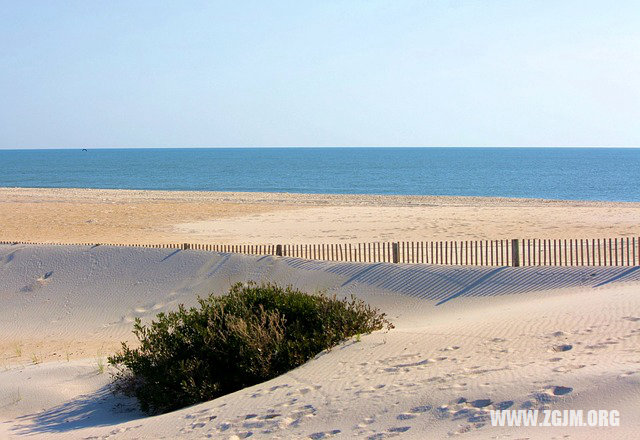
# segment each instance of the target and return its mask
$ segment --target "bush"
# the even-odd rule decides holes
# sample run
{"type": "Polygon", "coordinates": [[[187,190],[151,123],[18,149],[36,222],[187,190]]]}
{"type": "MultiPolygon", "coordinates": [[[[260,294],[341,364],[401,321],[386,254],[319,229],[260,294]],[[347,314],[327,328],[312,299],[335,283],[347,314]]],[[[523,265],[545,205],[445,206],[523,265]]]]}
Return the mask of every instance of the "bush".
{"type": "Polygon", "coordinates": [[[228,295],[199,298],[199,307],[187,309],[182,305],[174,312],[159,314],[148,327],[137,318],[133,331],[141,345],[133,350],[124,343],[120,352],[109,358],[109,363],[118,369],[113,380],[117,391],[137,397],[143,411],[155,414],[173,410],[221,396],[275,377],[304,363],[319,353],[334,346],[352,336],[393,327],[383,314],[355,298],[341,300],[321,294],[310,295],[290,287],[282,288],[272,284],[240,283],[232,286],[228,295]]]}

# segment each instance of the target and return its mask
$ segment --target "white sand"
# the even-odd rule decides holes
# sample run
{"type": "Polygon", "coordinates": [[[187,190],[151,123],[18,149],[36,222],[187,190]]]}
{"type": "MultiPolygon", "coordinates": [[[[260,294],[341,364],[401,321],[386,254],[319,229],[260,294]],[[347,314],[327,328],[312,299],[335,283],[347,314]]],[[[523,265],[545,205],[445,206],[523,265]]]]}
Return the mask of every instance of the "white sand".
{"type": "Polygon", "coordinates": [[[28,246],[0,246],[0,438],[40,437],[55,438],[242,438],[252,433],[251,438],[448,438],[636,438],[640,430],[640,271],[633,268],[469,268],[306,262],[300,260],[221,255],[203,252],[137,248],[28,246]],[[151,418],[137,412],[133,401],[107,393],[108,373],[99,374],[99,360],[114,351],[121,340],[130,340],[131,321],[138,316],[147,318],[182,303],[193,304],[197,294],[225,291],[230,283],[249,280],[269,280],[310,290],[325,289],[343,294],[354,294],[383,309],[397,326],[390,333],[379,332],[345,344],[276,379],[194,407],[151,418]],[[512,408],[619,409],[621,427],[607,428],[491,428],[485,411],[503,405],[512,408]]]}

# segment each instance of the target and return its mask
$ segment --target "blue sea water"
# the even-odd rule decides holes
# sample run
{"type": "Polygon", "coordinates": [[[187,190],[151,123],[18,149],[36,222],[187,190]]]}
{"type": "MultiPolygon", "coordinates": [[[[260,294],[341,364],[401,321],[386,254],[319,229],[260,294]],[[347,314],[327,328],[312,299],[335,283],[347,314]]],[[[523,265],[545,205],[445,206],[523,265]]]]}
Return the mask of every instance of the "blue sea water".
{"type": "Polygon", "coordinates": [[[213,148],[209,149],[146,149],[0,150],[0,187],[57,187],[180,190],[250,191],[308,193],[492,196],[534,198],[587,200],[640,201],[640,149],[532,148],[213,148]]]}

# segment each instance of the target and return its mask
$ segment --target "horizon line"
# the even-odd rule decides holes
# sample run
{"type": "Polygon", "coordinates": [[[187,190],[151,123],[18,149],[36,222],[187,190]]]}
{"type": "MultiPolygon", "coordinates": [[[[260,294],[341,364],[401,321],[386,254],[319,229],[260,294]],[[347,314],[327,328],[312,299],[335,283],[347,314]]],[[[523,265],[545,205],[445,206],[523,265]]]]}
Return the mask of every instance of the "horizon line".
{"type": "Polygon", "coordinates": [[[450,145],[436,146],[430,145],[420,146],[416,145],[408,146],[366,145],[351,146],[345,145],[320,145],[316,146],[306,145],[293,146],[289,145],[280,146],[276,145],[250,146],[250,145],[245,146],[140,146],[132,147],[128,146],[96,147],[87,146],[75,147],[4,147],[0,146],[0,150],[5,151],[64,150],[120,150],[143,149],[254,149],[341,149],[392,148],[405,149],[409,148],[413,149],[442,148],[463,148],[478,149],[482,148],[505,149],[513,148],[530,149],[621,149],[639,149],[640,145],[635,146],[627,145],[620,146],[612,145],[603,146],[593,145],[585,145],[581,146],[569,145],[559,145],[555,146],[543,145],[532,145],[528,146],[520,145],[508,146],[502,145],[492,146],[470,145],[460,145],[456,146],[450,145]]]}

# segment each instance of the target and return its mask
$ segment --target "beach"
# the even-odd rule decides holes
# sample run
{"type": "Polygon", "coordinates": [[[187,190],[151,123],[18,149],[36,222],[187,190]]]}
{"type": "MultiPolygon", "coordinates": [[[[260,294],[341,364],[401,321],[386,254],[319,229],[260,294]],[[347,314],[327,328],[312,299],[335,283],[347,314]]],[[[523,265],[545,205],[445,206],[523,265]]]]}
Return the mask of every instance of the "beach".
{"type": "Polygon", "coordinates": [[[141,2],[3,2],[0,59],[0,440],[439,440],[577,440],[640,439],[640,51],[638,2],[443,1],[141,2]]]}
{"type": "MultiPolygon", "coordinates": [[[[640,431],[640,271],[635,267],[487,267],[328,262],[175,249],[79,245],[2,244],[0,256],[0,438],[177,438],[407,438],[631,438],[640,431]],[[274,282],[311,292],[324,291],[341,296],[355,295],[385,312],[396,327],[350,340],[280,377],[202,404],[151,418],[139,412],[134,400],[109,392],[112,370],[105,359],[119,349],[121,342],[136,343],[131,331],[136,317],[147,322],[159,313],[177,309],[178,304],[194,305],[198,296],[225,293],[234,282],[274,282]],[[491,409],[584,410],[618,410],[620,427],[491,427],[491,409]]],[[[0,188],[1,240],[52,243],[160,244],[165,243],[303,243],[520,238],[621,237],[640,236],[640,204],[493,198],[333,195],[0,188]]]]}
{"type": "Polygon", "coordinates": [[[287,258],[228,255],[188,250],[88,246],[0,245],[0,329],[0,437],[5,438],[215,438],[411,438],[633,438],[640,428],[638,393],[640,389],[640,272],[627,267],[589,268],[564,267],[502,268],[315,262],[287,258]],[[146,320],[181,303],[193,305],[198,294],[224,293],[231,283],[250,280],[271,281],[310,291],[324,290],[344,297],[353,294],[387,313],[396,328],[349,340],[292,371],[267,382],[192,407],[150,418],[139,412],[133,400],[109,392],[110,370],[104,360],[123,340],[132,341],[131,329],[134,318],[146,320]],[[589,410],[618,410],[620,427],[492,427],[490,421],[490,409],[575,410],[589,410]]]}
{"type": "Polygon", "coordinates": [[[347,242],[450,240],[494,240],[518,238],[593,238],[630,237],[640,235],[640,203],[465,197],[288,194],[284,193],[251,193],[69,189],[0,188],[0,240],[53,243],[167,244],[184,242],[207,244],[313,244],[347,242]]]}

